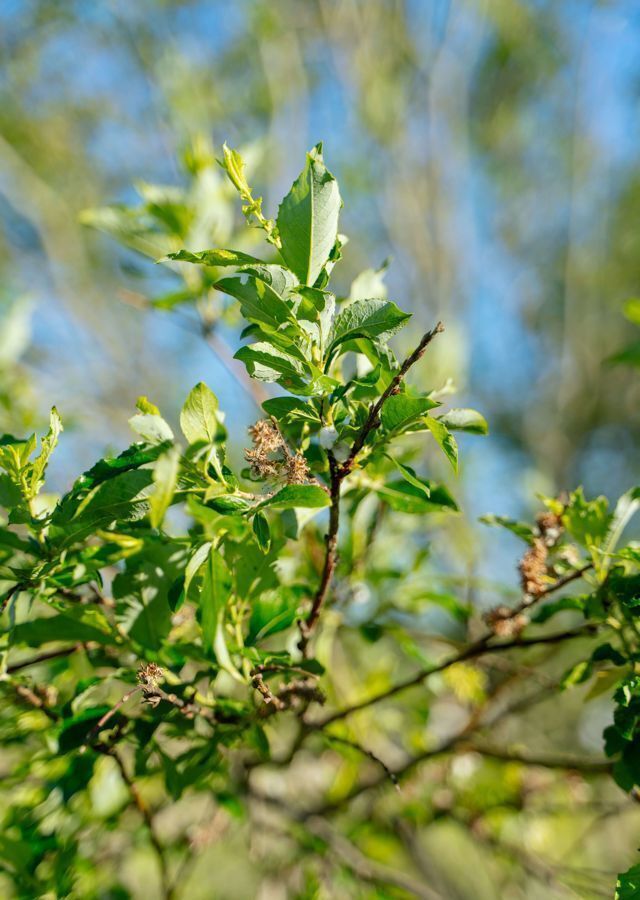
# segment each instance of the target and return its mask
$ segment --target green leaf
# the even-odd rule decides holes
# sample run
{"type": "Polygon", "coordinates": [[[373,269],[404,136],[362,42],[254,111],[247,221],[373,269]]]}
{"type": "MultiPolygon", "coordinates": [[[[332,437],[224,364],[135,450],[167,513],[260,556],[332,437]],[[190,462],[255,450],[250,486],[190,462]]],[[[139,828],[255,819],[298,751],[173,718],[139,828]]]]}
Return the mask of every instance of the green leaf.
{"type": "Polygon", "coordinates": [[[283,377],[303,386],[302,376],[310,374],[308,368],[298,359],[286,352],[265,341],[252,344],[241,348],[236,352],[235,357],[245,363],[250,375],[258,380],[270,382],[275,381],[280,381],[283,377]]]}
{"type": "Polygon", "coordinates": [[[257,512],[253,519],[252,528],[257,541],[263,553],[267,553],[269,550],[271,542],[271,537],[269,524],[266,517],[263,513],[257,512]]]}
{"type": "Polygon", "coordinates": [[[340,344],[358,338],[376,339],[383,343],[404,326],[410,315],[401,311],[392,301],[372,299],[356,301],[350,304],[342,310],[335,320],[328,356],[330,358],[340,344]]]}
{"type": "Polygon", "coordinates": [[[160,416],[160,411],[158,407],[150,401],[145,395],[138,397],[136,403],[136,407],[142,414],[160,416]]]}
{"type": "Polygon", "coordinates": [[[498,526],[507,529],[519,538],[532,545],[535,536],[534,529],[528,523],[517,521],[505,516],[498,516],[493,514],[490,514],[480,517],[479,521],[490,526],[498,526]]]}
{"type": "Polygon", "coordinates": [[[65,614],[60,614],[52,616],[37,618],[19,624],[14,627],[11,634],[12,644],[22,644],[35,648],[50,642],[96,642],[102,644],[112,643],[111,636],[98,628],[65,614]]]}
{"type": "Polygon", "coordinates": [[[189,394],[180,414],[180,424],[183,432],[189,443],[196,443],[200,441],[212,443],[217,439],[224,438],[225,434],[221,419],[218,411],[219,405],[216,397],[206,384],[199,382],[189,394]]]}
{"type": "Polygon", "coordinates": [[[60,417],[55,407],[52,407],[50,415],[50,423],[48,433],[42,438],[41,445],[41,450],[39,456],[33,461],[30,477],[30,488],[29,495],[31,499],[39,492],[44,482],[44,477],[45,471],[52,453],[57,445],[59,436],[63,429],[60,417]]]}
{"type": "Polygon", "coordinates": [[[191,252],[185,249],[183,249],[177,252],[169,253],[161,262],[165,260],[181,261],[213,267],[224,267],[249,265],[262,262],[259,259],[243,252],[234,250],[220,249],[215,249],[196,252],[191,252]]]}
{"type": "Polygon", "coordinates": [[[247,645],[258,643],[271,635],[290,627],[295,622],[299,601],[297,593],[288,587],[280,587],[262,593],[253,602],[247,638],[247,645]]]}
{"type": "Polygon", "coordinates": [[[174,437],[172,430],[168,424],[160,415],[148,413],[140,413],[130,418],[129,421],[130,428],[150,443],[163,443],[167,441],[172,441],[174,437]]]}
{"type": "Polygon", "coordinates": [[[248,276],[245,281],[238,277],[232,277],[223,279],[215,283],[214,288],[235,298],[240,302],[242,315],[250,322],[254,322],[276,331],[286,324],[291,324],[297,329],[299,328],[290,308],[282,297],[267,283],[253,276],[248,276]]]}
{"type": "Polygon", "coordinates": [[[439,421],[443,423],[449,430],[455,430],[484,435],[488,433],[488,424],[482,415],[478,412],[472,409],[462,408],[452,408],[439,418],[439,421]]]}
{"type": "Polygon", "coordinates": [[[424,421],[427,427],[431,432],[455,471],[458,472],[458,450],[456,440],[441,420],[435,419],[431,417],[425,417],[424,421]]]}
{"type": "Polygon", "coordinates": [[[177,484],[180,455],[178,449],[173,447],[157,459],[153,472],[153,482],[156,488],[149,498],[150,512],[150,521],[152,526],[158,528],[162,524],[165,515],[173,499],[177,484]]]}
{"type": "Polygon", "coordinates": [[[244,680],[233,664],[226,645],[224,623],[224,614],[231,595],[231,574],[223,557],[216,548],[211,547],[208,557],[203,567],[203,577],[199,600],[203,638],[203,643],[206,649],[214,652],[219,665],[235,679],[243,682],[244,680]]]}
{"type": "Polygon", "coordinates": [[[380,416],[382,424],[387,431],[399,431],[408,429],[410,425],[419,420],[431,409],[438,406],[437,402],[427,397],[411,397],[404,393],[390,396],[382,407],[380,416]]]}
{"type": "Polygon", "coordinates": [[[587,502],[581,487],[570,494],[569,502],[565,508],[563,516],[563,523],[573,538],[588,549],[600,546],[609,533],[613,518],[609,512],[607,499],[603,496],[587,502]]]}
{"type": "Polygon", "coordinates": [[[277,225],[282,244],[281,253],[287,265],[296,275],[302,284],[313,286],[329,259],[337,239],[339,213],[341,202],[337,181],[325,167],[322,155],[322,145],[318,144],[308,153],[305,168],[279,206],[277,225]]]}
{"type": "Polygon", "coordinates": [[[328,493],[321,487],[317,485],[287,485],[275,494],[253,507],[254,511],[265,508],[280,509],[303,508],[321,508],[329,506],[331,502],[328,493]]]}
{"type": "Polygon", "coordinates": [[[431,488],[429,483],[422,480],[418,477],[413,469],[402,464],[391,456],[388,456],[398,470],[406,481],[411,484],[419,491],[424,494],[425,498],[429,499],[431,492],[431,488]]]}
{"type": "Polygon", "coordinates": [[[618,876],[616,887],[615,900],[640,900],[640,864],[636,864],[626,871],[618,876]]]}
{"type": "Polygon", "coordinates": [[[405,481],[394,481],[376,489],[377,496],[394,509],[404,513],[421,515],[440,510],[458,511],[458,507],[453,498],[443,485],[429,485],[430,493],[428,500],[425,495],[424,486],[420,489],[405,481]]]}
{"type": "Polygon", "coordinates": [[[624,316],[631,322],[636,325],[640,325],[640,298],[631,298],[624,303],[623,310],[624,316]]]}
{"type": "Polygon", "coordinates": [[[617,353],[607,358],[606,362],[612,365],[630,365],[640,367],[640,342],[635,342],[617,353]]]}
{"type": "Polygon", "coordinates": [[[262,407],[265,412],[279,421],[294,421],[301,420],[310,421],[319,424],[320,420],[319,416],[316,410],[310,403],[295,397],[277,397],[264,401],[262,407]]]}

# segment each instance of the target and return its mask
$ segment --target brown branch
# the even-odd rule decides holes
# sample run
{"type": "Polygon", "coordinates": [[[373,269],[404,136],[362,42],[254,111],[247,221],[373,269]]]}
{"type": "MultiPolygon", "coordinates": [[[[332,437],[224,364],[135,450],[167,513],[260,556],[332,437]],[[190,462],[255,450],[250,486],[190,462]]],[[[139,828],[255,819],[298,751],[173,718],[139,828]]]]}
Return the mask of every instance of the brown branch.
{"type": "Polygon", "coordinates": [[[131,697],[140,691],[142,691],[144,686],[139,684],[124,694],[99,720],[88,733],[80,750],[81,753],[86,752],[88,747],[93,741],[100,731],[107,723],[122,707],[131,697]]]}
{"type": "Polygon", "coordinates": [[[442,672],[454,665],[489,653],[502,652],[513,649],[525,649],[529,647],[561,643],[567,640],[588,635],[594,632],[595,626],[588,624],[573,630],[531,638],[518,638],[498,643],[491,643],[492,634],[486,635],[452,657],[447,658],[431,667],[423,668],[412,676],[384,691],[349,707],[334,713],[317,723],[309,724],[310,730],[319,730],[354,713],[394,696],[412,687],[418,686],[425,679],[431,675],[442,672]]]}
{"type": "Polygon", "coordinates": [[[340,520],[340,492],[342,480],[349,475],[369,435],[380,423],[379,414],[386,400],[397,392],[409,369],[422,358],[428,346],[436,335],[445,330],[443,324],[439,321],[435,327],[424,335],[416,348],[404,361],[386,389],[372,407],[364,424],[356,437],[346,460],[340,466],[331,451],[328,452],[330,475],[330,491],[331,501],[329,527],[326,537],[326,551],[320,583],[313,599],[312,606],[306,621],[298,622],[301,636],[298,645],[303,657],[307,655],[308,643],[312,632],[316,625],[330,588],[337,561],[337,545],[340,520]]]}
{"type": "Polygon", "coordinates": [[[383,769],[389,779],[396,788],[399,789],[398,779],[395,774],[383,760],[374,753],[356,742],[340,736],[329,734],[325,734],[325,738],[330,742],[338,743],[342,745],[353,749],[357,751],[368,758],[377,765],[383,769]]]}
{"type": "Polygon", "coordinates": [[[70,647],[46,652],[36,657],[15,663],[7,667],[7,674],[12,675],[26,668],[33,666],[52,660],[68,656],[82,649],[88,649],[88,644],[79,643],[70,647]]]}
{"type": "Polygon", "coordinates": [[[299,622],[300,638],[298,646],[304,658],[307,654],[308,644],[310,636],[317,622],[330,587],[337,562],[337,545],[340,517],[340,493],[342,477],[336,459],[330,450],[328,454],[330,471],[330,493],[331,501],[329,527],[325,540],[326,544],[326,549],[323,568],[320,583],[313,600],[311,609],[306,620],[299,622]]]}
{"type": "Polygon", "coordinates": [[[396,393],[410,368],[421,359],[429,345],[436,335],[445,331],[442,322],[438,322],[435,327],[424,335],[416,348],[405,360],[388,386],[380,397],[372,407],[366,420],[355,440],[347,458],[340,468],[339,473],[340,480],[349,474],[355,464],[358,455],[364,446],[369,435],[379,424],[379,415],[383,405],[389,397],[396,393]]]}
{"type": "Polygon", "coordinates": [[[545,768],[580,772],[586,774],[605,774],[611,772],[613,765],[612,760],[592,758],[582,758],[565,754],[559,755],[545,752],[533,753],[508,747],[501,747],[486,745],[473,741],[467,746],[461,747],[461,751],[468,750],[489,758],[507,762],[517,762],[529,766],[539,766],[545,768]]]}

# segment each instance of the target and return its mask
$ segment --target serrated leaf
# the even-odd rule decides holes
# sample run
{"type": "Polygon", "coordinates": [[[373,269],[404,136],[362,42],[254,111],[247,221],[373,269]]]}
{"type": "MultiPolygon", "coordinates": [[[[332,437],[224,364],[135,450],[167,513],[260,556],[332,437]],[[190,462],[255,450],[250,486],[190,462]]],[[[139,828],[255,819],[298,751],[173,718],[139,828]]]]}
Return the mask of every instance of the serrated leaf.
{"type": "Polygon", "coordinates": [[[231,574],[221,553],[216,548],[211,547],[208,557],[203,566],[203,577],[199,600],[203,638],[203,643],[206,649],[214,651],[218,664],[235,679],[244,682],[244,680],[233,664],[226,644],[224,626],[224,615],[231,593],[231,574]]]}
{"type": "Polygon", "coordinates": [[[159,414],[141,413],[133,416],[129,420],[129,424],[133,431],[134,431],[150,443],[162,443],[173,440],[174,436],[172,430],[166,421],[159,414]]]}
{"type": "Polygon", "coordinates": [[[253,518],[252,526],[255,537],[263,553],[268,553],[271,543],[271,537],[269,523],[266,517],[263,513],[258,512],[253,518]]]}
{"type": "Polygon", "coordinates": [[[214,286],[217,290],[232,296],[240,302],[241,312],[247,320],[276,331],[284,325],[289,324],[299,328],[290,308],[282,297],[267,283],[253,276],[249,276],[244,280],[239,277],[229,277],[216,282],[214,286]]]}
{"type": "Polygon", "coordinates": [[[449,430],[456,430],[485,435],[488,433],[488,424],[482,415],[478,412],[472,409],[462,408],[452,408],[443,415],[439,417],[439,421],[443,423],[449,430]]]}
{"type": "Polygon", "coordinates": [[[426,426],[431,432],[452,466],[453,471],[458,472],[458,453],[457,442],[446,426],[442,421],[431,417],[425,417],[424,421],[426,426]]]}
{"type": "Polygon", "coordinates": [[[277,218],[277,226],[282,244],[281,253],[287,265],[296,275],[302,284],[313,286],[329,259],[337,239],[339,211],[342,204],[337,181],[325,166],[322,155],[322,145],[318,144],[307,155],[305,167],[280,205],[277,218]]]}
{"type": "Polygon", "coordinates": [[[505,516],[501,516],[489,514],[484,516],[480,517],[479,521],[490,526],[498,526],[506,529],[522,540],[530,544],[533,542],[535,536],[533,528],[527,523],[518,521],[505,516]]]}
{"type": "Polygon", "coordinates": [[[327,492],[318,485],[287,485],[271,497],[267,498],[253,507],[254,511],[265,508],[280,509],[305,508],[315,509],[329,506],[331,501],[327,492]]]}
{"type": "Polygon", "coordinates": [[[31,468],[29,498],[33,498],[40,490],[44,482],[44,475],[51,456],[54,450],[57,445],[59,436],[63,429],[61,420],[56,408],[52,407],[50,414],[50,420],[49,429],[46,435],[42,438],[40,454],[34,461],[31,468]]]}
{"type": "Polygon", "coordinates": [[[196,443],[200,441],[211,443],[224,436],[224,430],[218,410],[219,406],[217,398],[205,383],[200,382],[190,392],[180,414],[180,426],[189,443],[196,443]]]}
{"type": "Polygon", "coordinates": [[[302,420],[320,423],[320,419],[316,410],[310,403],[295,397],[276,397],[263,402],[262,407],[265,412],[279,421],[293,421],[302,420]]]}
{"type": "Polygon", "coordinates": [[[180,251],[168,254],[161,262],[165,259],[175,261],[181,261],[213,267],[232,267],[256,264],[262,263],[259,259],[243,252],[234,250],[222,249],[215,249],[196,252],[191,252],[182,248],[180,251]]]}
{"type": "Polygon", "coordinates": [[[457,511],[458,507],[453,498],[443,485],[430,485],[430,497],[426,498],[424,491],[405,481],[394,481],[377,488],[376,492],[380,499],[386,502],[394,509],[400,512],[420,515],[441,510],[457,511]]]}
{"type": "Polygon", "coordinates": [[[380,416],[383,427],[388,431],[399,431],[404,430],[419,420],[430,410],[438,406],[437,402],[428,397],[421,397],[415,398],[402,393],[388,397],[381,410],[380,416]]]}
{"type": "Polygon", "coordinates": [[[353,302],[343,309],[337,317],[335,321],[328,353],[330,359],[340,344],[359,338],[376,339],[383,343],[403,327],[410,317],[410,314],[404,313],[392,301],[371,299],[353,302]]]}
{"type": "Polygon", "coordinates": [[[431,488],[430,483],[420,479],[412,468],[401,463],[397,460],[390,456],[387,457],[389,458],[407,482],[415,487],[419,491],[424,494],[425,498],[429,499],[431,492],[431,488]]]}
{"type": "Polygon", "coordinates": [[[153,481],[155,488],[149,499],[150,511],[150,520],[152,527],[158,528],[162,524],[165,515],[173,499],[177,484],[179,467],[180,454],[176,447],[172,447],[165,453],[158,458],[153,470],[153,481]]]}

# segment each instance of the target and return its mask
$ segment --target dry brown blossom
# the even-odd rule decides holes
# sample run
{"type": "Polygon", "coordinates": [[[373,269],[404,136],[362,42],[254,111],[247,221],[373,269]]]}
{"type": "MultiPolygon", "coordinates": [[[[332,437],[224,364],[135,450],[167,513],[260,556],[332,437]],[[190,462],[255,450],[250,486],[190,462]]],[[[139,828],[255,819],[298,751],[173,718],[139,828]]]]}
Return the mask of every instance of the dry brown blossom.
{"type": "Polygon", "coordinates": [[[273,420],[264,419],[258,421],[248,429],[254,446],[252,449],[245,449],[244,454],[246,460],[250,465],[253,476],[262,479],[282,477],[289,484],[303,484],[310,480],[310,473],[304,456],[300,453],[292,453],[288,448],[277,425],[273,420]]]}
{"type": "Polygon", "coordinates": [[[487,612],[484,616],[484,621],[493,633],[498,637],[507,638],[517,637],[522,631],[528,623],[527,617],[523,612],[515,613],[507,606],[501,605],[487,612]]]}
{"type": "Polygon", "coordinates": [[[147,687],[156,687],[164,675],[162,668],[155,663],[151,662],[152,663],[142,664],[138,670],[137,677],[140,684],[147,687]]]}
{"type": "Polygon", "coordinates": [[[527,550],[519,564],[522,589],[525,594],[536,599],[544,593],[546,586],[548,548],[543,538],[535,538],[531,547],[527,550]]]}
{"type": "Polygon", "coordinates": [[[286,479],[289,484],[304,484],[309,480],[310,474],[306,460],[302,454],[297,453],[287,457],[284,462],[284,466],[286,474],[286,479]]]}

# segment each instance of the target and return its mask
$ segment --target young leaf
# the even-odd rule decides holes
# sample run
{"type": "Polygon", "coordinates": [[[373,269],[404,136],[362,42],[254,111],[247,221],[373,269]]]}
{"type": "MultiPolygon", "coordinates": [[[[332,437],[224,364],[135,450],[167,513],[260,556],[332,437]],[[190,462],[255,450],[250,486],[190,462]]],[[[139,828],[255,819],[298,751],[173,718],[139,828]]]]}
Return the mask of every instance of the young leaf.
{"type": "Polygon", "coordinates": [[[269,551],[271,540],[270,530],[268,521],[266,517],[263,513],[258,512],[254,517],[252,525],[254,534],[261,549],[265,554],[269,551]]]}
{"type": "Polygon", "coordinates": [[[342,310],[335,320],[331,342],[328,353],[330,359],[340,344],[358,338],[375,338],[384,343],[394,334],[401,329],[410,317],[410,314],[404,313],[391,301],[371,299],[367,300],[355,301],[342,310]]]}
{"type": "Polygon", "coordinates": [[[318,144],[308,153],[305,168],[279,207],[277,225],[282,244],[281,253],[288,266],[304,285],[313,286],[328,261],[337,239],[339,213],[341,202],[337,181],[325,167],[322,155],[322,145],[318,144]]]}
{"type": "Polygon", "coordinates": [[[157,528],[162,524],[165,515],[172,501],[176,488],[178,476],[180,454],[176,447],[172,447],[165,453],[158,458],[153,471],[153,481],[156,488],[149,498],[150,512],[150,521],[152,526],[157,528]]]}
{"type": "Polygon", "coordinates": [[[438,419],[450,430],[456,430],[485,435],[488,433],[488,426],[486,421],[480,413],[472,409],[460,408],[452,408],[438,419]]]}
{"type": "Polygon", "coordinates": [[[195,443],[201,441],[212,443],[217,439],[224,438],[224,430],[218,410],[218,400],[211,390],[201,381],[192,390],[188,396],[180,415],[180,424],[183,432],[189,443],[195,443]]]}
{"type": "Polygon", "coordinates": [[[146,413],[141,413],[133,416],[129,420],[129,425],[133,430],[150,443],[162,443],[167,441],[171,441],[175,438],[169,424],[159,415],[146,413]]]}
{"type": "Polygon", "coordinates": [[[505,516],[500,516],[492,514],[481,516],[479,521],[490,526],[500,526],[510,531],[519,538],[532,545],[535,536],[533,528],[528,523],[520,522],[505,516]]]}
{"type": "Polygon", "coordinates": [[[424,421],[427,427],[431,432],[455,471],[456,473],[458,469],[458,450],[456,440],[441,420],[435,419],[431,417],[425,417],[424,421]]]}
{"type": "Polygon", "coordinates": [[[181,249],[180,251],[168,254],[164,259],[176,261],[181,261],[213,267],[231,267],[249,265],[262,262],[259,259],[243,252],[234,250],[222,249],[216,249],[197,252],[191,252],[185,249],[181,249]]]}
{"type": "Polygon", "coordinates": [[[380,416],[382,424],[387,431],[403,431],[425,415],[429,410],[438,406],[437,402],[432,400],[428,397],[411,397],[404,393],[399,393],[388,398],[382,408],[380,416]]]}
{"type": "Polygon", "coordinates": [[[44,477],[45,471],[52,453],[57,445],[59,436],[63,429],[60,417],[55,407],[52,407],[50,415],[50,423],[48,433],[42,438],[41,445],[41,450],[39,456],[33,461],[30,477],[30,498],[34,497],[38,493],[44,482],[44,477]]]}
{"type": "Polygon", "coordinates": [[[252,508],[254,511],[265,508],[280,509],[305,508],[322,508],[330,505],[330,499],[328,493],[318,485],[287,485],[274,495],[264,500],[252,508]]]}
{"type": "Polygon", "coordinates": [[[431,492],[431,487],[429,483],[421,480],[416,474],[414,470],[411,468],[402,464],[391,456],[387,457],[391,460],[406,481],[413,486],[424,495],[426,499],[429,499],[431,492]]]}

